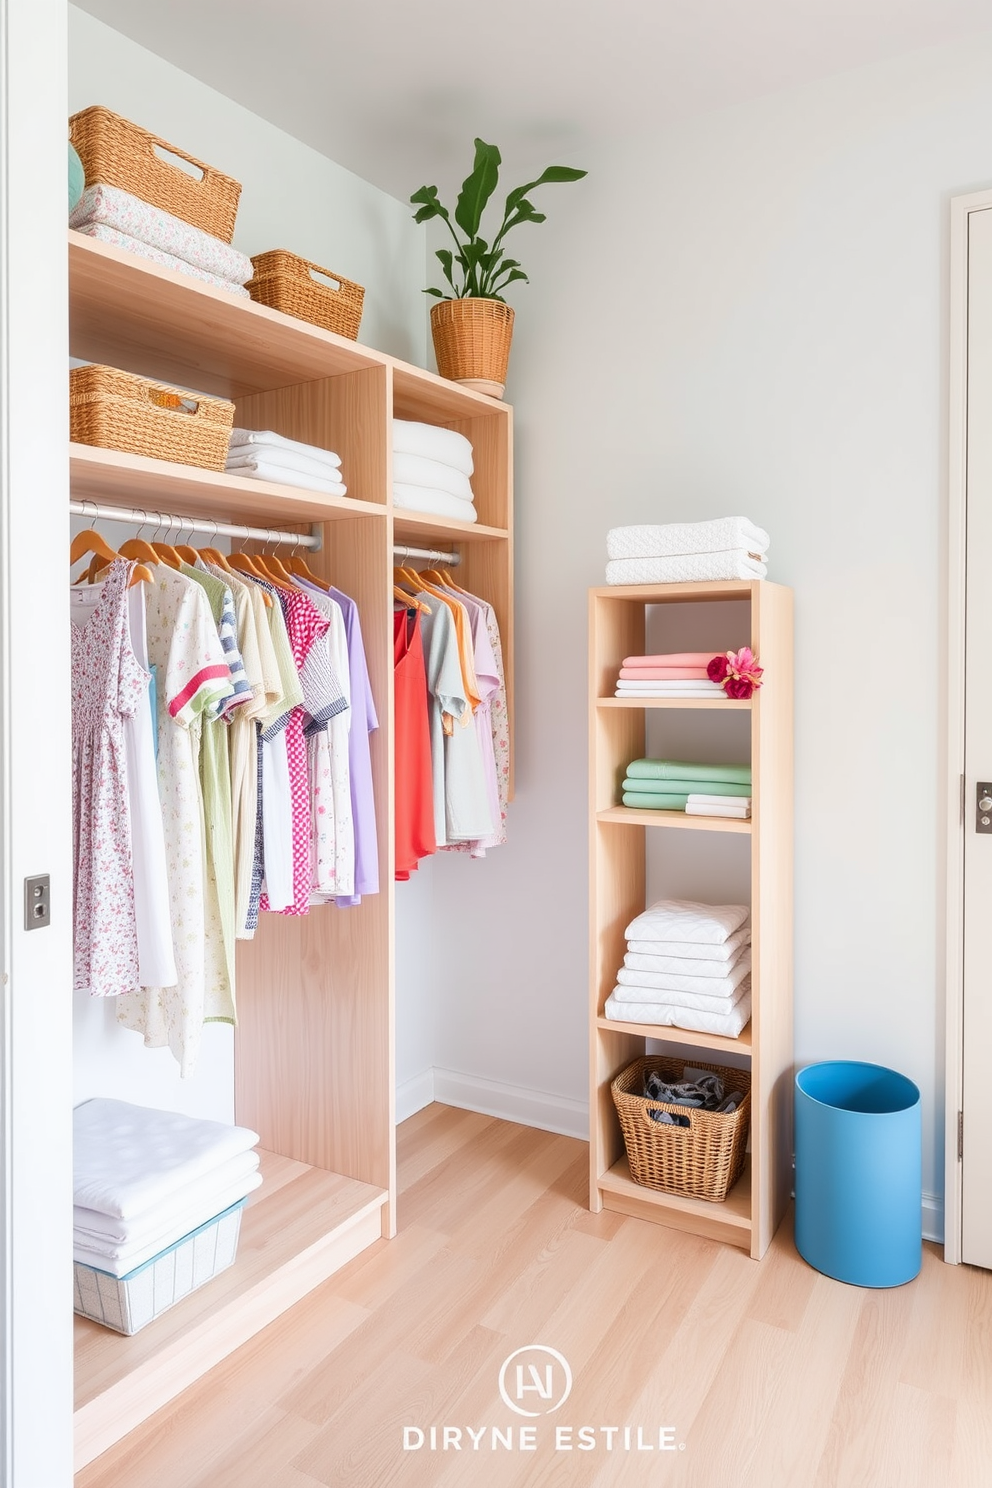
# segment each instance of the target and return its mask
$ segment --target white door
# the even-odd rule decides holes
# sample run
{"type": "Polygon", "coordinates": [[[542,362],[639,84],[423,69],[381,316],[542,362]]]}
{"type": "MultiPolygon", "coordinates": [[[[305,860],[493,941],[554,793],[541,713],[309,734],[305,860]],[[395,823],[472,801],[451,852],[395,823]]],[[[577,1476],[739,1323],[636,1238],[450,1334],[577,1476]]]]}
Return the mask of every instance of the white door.
{"type": "Polygon", "coordinates": [[[64,0],[0,0],[0,850],[0,1299],[6,1344],[0,1356],[0,1481],[8,1488],[72,1488],[71,1076],[71,913],[67,552],[66,75],[67,14],[64,0]],[[51,875],[51,924],[25,930],[24,878],[51,875]]]}
{"type": "Polygon", "coordinates": [[[963,1015],[961,1025],[962,1071],[961,1172],[961,1260],[992,1269],[992,940],[992,788],[992,759],[992,443],[992,207],[968,213],[967,382],[966,415],[966,560],[963,856],[964,860],[963,1015]]]}

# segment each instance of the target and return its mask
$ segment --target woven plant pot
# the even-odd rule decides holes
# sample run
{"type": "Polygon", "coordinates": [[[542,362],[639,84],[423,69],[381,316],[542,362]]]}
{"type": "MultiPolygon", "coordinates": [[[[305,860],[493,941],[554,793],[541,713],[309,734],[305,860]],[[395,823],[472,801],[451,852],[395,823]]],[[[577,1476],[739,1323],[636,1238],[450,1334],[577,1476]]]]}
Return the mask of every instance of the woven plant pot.
{"type": "Polygon", "coordinates": [[[438,371],[441,376],[497,398],[503,398],[514,320],[514,310],[501,301],[481,298],[439,300],[431,309],[431,326],[438,371]]]}

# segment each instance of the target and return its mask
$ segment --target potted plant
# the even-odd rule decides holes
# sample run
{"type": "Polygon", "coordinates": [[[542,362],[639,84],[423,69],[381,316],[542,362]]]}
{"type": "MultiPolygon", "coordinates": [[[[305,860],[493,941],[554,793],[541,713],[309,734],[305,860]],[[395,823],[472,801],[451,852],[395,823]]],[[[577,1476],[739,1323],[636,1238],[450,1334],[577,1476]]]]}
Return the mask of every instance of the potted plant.
{"type": "Polygon", "coordinates": [[[561,166],[549,166],[537,179],[512,190],[506,198],[502,220],[491,242],[480,236],[481,217],[498,184],[501,157],[498,148],[476,138],[474,168],[464,182],[455,206],[454,220],[438,198],[437,186],[423,186],[409,198],[418,208],[414,219],[418,224],[439,217],[446,225],[456,246],[435,250],[450,292],[432,287],[424,292],[438,299],[431,312],[431,326],[439,374],[500,399],[503,395],[514,316],[514,310],[505,303],[502,293],[512,282],[528,280],[518,261],[507,256],[504,244],[507,234],[521,223],[546,221],[529,200],[529,192],[546,183],[579,181],[588,172],[561,166]]]}

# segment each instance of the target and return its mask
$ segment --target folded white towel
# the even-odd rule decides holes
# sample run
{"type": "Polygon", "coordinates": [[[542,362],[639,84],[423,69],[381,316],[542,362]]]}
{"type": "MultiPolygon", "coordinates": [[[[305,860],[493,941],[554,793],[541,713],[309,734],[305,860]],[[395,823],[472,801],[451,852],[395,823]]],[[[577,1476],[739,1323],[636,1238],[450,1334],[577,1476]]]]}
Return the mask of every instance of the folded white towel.
{"type": "Polygon", "coordinates": [[[396,482],[445,492],[449,495],[474,502],[474,495],[469,478],[464,472],[437,460],[401,452],[393,452],[393,477],[396,482]]]}
{"type": "Polygon", "coordinates": [[[473,502],[451,495],[446,492],[395,482],[393,488],[394,505],[400,508],[443,516],[465,522],[477,522],[478,515],[473,502]]]}
{"type": "Polygon", "coordinates": [[[665,690],[663,683],[655,690],[623,691],[617,690],[614,696],[645,700],[651,698],[702,699],[713,701],[729,701],[722,688],[717,688],[716,692],[703,690],[702,684],[695,688],[681,691],[673,691],[665,690]]]}
{"type": "Polygon", "coordinates": [[[720,552],[663,557],[622,559],[608,562],[606,568],[606,582],[610,585],[641,585],[692,582],[711,582],[739,579],[760,579],[766,576],[767,568],[764,562],[752,558],[746,549],[734,549],[720,552]]]}
{"type": "Polygon", "coordinates": [[[769,534],[742,515],[699,522],[624,526],[611,529],[607,535],[607,555],[610,560],[673,556],[717,552],[733,549],[743,549],[761,557],[766,554],[770,544],[769,534]]]}
{"type": "Polygon", "coordinates": [[[623,965],[631,971],[667,976],[691,978],[693,984],[689,990],[707,995],[708,985],[714,981],[723,982],[738,964],[743,955],[747,956],[750,967],[750,947],[742,947],[735,958],[726,962],[703,961],[685,956],[664,956],[633,951],[628,946],[623,965]]]}
{"type": "Polygon", "coordinates": [[[751,798],[725,798],[721,801],[711,800],[703,801],[695,800],[690,796],[684,809],[686,814],[713,817],[729,817],[739,819],[748,819],[751,815],[751,798]]]}
{"type": "Polygon", "coordinates": [[[605,1004],[605,1016],[612,1021],[671,1026],[730,1037],[738,1037],[751,1018],[752,999],[750,989],[728,1013],[711,1013],[694,1008],[681,1007],[665,1002],[632,1004],[620,1002],[612,995],[605,1004]]]}
{"type": "Polygon", "coordinates": [[[107,1098],[94,1098],[73,1109],[74,1150],[73,1204],[130,1219],[170,1200],[178,1191],[233,1157],[259,1144],[259,1135],[248,1128],[199,1119],[107,1098]]]}
{"type": "Polygon", "coordinates": [[[174,255],[149,245],[119,230],[100,223],[82,225],[78,230],[83,235],[141,257],[173,271],[184,275],[241,298],[250,299],[249,292],[243,285],[199,268],[174,255]]]}
{"type": "Polygon", "coordinates": [[[347,487],[340,480],[302,472],[277,465],[266,459],[263,451],[256,457],[248,457],[246,461],[230,469],[228,473],[237,477],[262,480],[283,485],[313,490],[341,497],[347,493],[347,487]]]}
{"type": "Polygon", "coordinates": [[[257,1172],[259,1165],[259,1152],[254,1149],[249,1149],[226,1161],[185,1185],[158,1205],[131,1219],[126,1219],[76,1205],[73,1212],[74,1233],[81,1242],[99,1249],[109,1245],[151,1243],[176,1216],[196,1207],[212,1203],[219,1192],[223,1193],[257,1172]]]}
{"type": "MultiPolygon", "coordinates": [[[[335,452],[283,436],[270,430],[254,430],[235,428],[231,430],[230,447],[240,449],[245,446],[263,446],[267,449],[274,448],[292,452],[336,469],[341,466],[341,457],[335,452]]],[[[328,473],[333,477],[333,471],[328,473]]]]}
{"type": "Polygon", "coordinates": [[[202,1202],[178,1214],[152,1238],[144,1241],[120,1243],[98,1238],[92,1239],[79,1232],[74,1232],[74,1260],[120,1277],[146,1263],[255,1190],[263,1183],[257,1172],[224,1189],[218,1190],[210,1201],[202,1202]]]}
{"type": "Polygon", "coordinates": [[[721,946],[745,924],[750,912],[746,905],[712,905],[695,901],[661,900],[650,906],[633,920],[625,929],[627,940],[685,942],[721,946]]]}
{"type": "Polygon", "coordinates": [[[655,956],[659,958],[679,958],[703,963],[702,975],[724,975],[723,970],[716,969],[733,963],[742,947],[751,943],[751,928],[745,925],[721,944],[698,943],[682,941],[650,940],[633,938],[628,941],[628,953],[655,956]]]}
{"type": "Polygon", "coordinates": [[[697,693],[726,696],[722,684],[703,678],[691,679],[635,681],[628,679],[619,679],[616,685],[617,695],[678,695],[682,693],[697,693]]]}
{"type": "Polygon", "coordinates": [[[115,186],[98,183],[88,187],[69,217],[69,227],[82,231],[98,225],[117,230],[142,244],[170,255],[206,273],[243,287],[252,278],[254,270],[250,259],[230,244],[115,186]]]}
{"type": "Polygon", "coordinates": [[[726,1013],[733,1009],[748,990],[750,982],[746,979],[728,996],[708,996],[676,990],[657,990],[653,992],[619,983],[615,986],[611,995],[616,1002],[630,1005],[631,1011],[628,1016],[636,1018],[638,1004],[656,1002],[662,999],[671,1006],[692,1008],[701,1012],[726,1013]]]}
{"type": "Polygon", "coordinates": [[[440,462],[469,476],[474,473],[473,449],[469,440],[464,436],[452,430],[416,421],[392,419],[392,445],[394,452],[417,455],[440,462]]]}
{"type": "Polygon", "coordinates": [[[268,465],[336,483],[341,481],[341,471],[339,465],[333,465],[275,446],[266,446],[259,444],[246,444],[229,447],[226,461],[226,469],[234,471],[244,467],[250,468],[259,459],[268,465]]]}
{"type": "Polygon", "coordinates": [[[103,1248],[97,1248],[73,1240],[73,1260],[78,1260],[84,1266],[94,1266],[99,1271],[109,1271],[112,1277],[124,1277],[185,1238],[202,1225],[206,1225],[233,1204],[237,1204],[262,1183],[262,1176],[256,1173],[252,1178],[244,1178],[226,1193],[219,1193],[213,1205],[208,1205],[207,1210],[191,1223],[187,1220],[180,1220],[171,1230],[169,1240],[160,1240],[148,1245],[128,1245],[120,1248],[120,1254],[110,1254],[103,1248]]]}
{"type": "MultiPolygon", "coordinates": [[[[625,964],[617,973],[617,984],[649,993],[682,992],[697,996],[729,997],[749,973],[751,964],[750,948],[744,950],[738,960],[730,966],[722,976],[677,975],[630,968],[625,957],[625,964]]],[[[639,1000],[653,1000],[650,995],[639,1000]]]]}

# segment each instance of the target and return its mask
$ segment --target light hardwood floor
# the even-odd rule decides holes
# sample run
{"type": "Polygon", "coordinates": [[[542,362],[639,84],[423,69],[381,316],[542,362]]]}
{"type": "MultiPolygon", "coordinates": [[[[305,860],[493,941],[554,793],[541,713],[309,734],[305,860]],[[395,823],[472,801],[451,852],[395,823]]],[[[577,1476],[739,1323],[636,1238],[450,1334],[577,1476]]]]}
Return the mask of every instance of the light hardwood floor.
{"type": "Polygon", "coordinates": [[[710,1488],[982,1488],[992,1482],[992,1273],[943,1265],[938,1247],[926,1245],[921,1277],[899,1290],[871,1292],[836,1283],[811,1270],[796,1254],[787,1220],[761,1263],[730,1247],[619,1215],[586,1210],[586,1144],[435,1104],[400,1127],[399,1236],[376,1244],[78,1476],[75,1488],[388,1488],[535,1488],[539,1485],[710,1488]],[[491,1447],[490,1427],[523,1426],[498,1396],[499,1366],[512,1350],[533,1343],[552,1345],[569,1360],[575,1385],[557,1415],[538,1422],[536,1451],[491,1447]],[[432,1427],[488,1428],[479,1451],[403,1450],[404,1426],[432,1427]],[[608,1452],[602,1426],[631,1426],[657,1442],[659,1426],[674,1427],[674,1452],[625,1451],[621,1431],[608,1452]],[[575,1451],[580,1425],[597,1428],[594,1450],[575,1451]],[[572,1427],[573,1450],[555,1450],[555,1425],[572,1427]]]}

